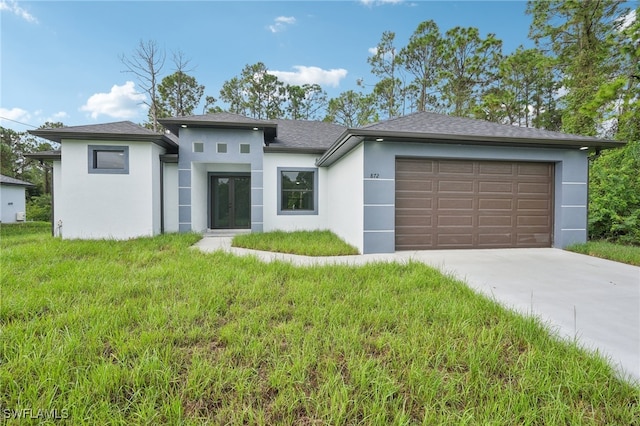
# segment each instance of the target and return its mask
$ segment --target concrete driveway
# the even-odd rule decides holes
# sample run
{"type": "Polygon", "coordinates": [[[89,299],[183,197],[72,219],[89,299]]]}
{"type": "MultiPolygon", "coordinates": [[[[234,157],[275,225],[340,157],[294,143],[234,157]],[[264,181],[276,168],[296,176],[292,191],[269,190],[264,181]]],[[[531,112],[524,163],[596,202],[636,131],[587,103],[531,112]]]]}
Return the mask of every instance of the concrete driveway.
{"type": "Polygon", "coordinates": [[[625,378],[640,383],[640,268],[629,265],[556,249],[435,250],[431,251],[409,251],[386,254],[328,257],[313,257],[264,252],[230,247],[231,237],[204,237],[195,247],[206,252],[222,250],[239,255],[253,255],[266,262],[280,260],[299,265],[324,264],[344,264],[359,265],[371,262],[390,261],[406,262],[410,260],[422,262],[454,276],[468,283],[470,287],[508,307],[522,313],[536,315],[562,337],[577,341],[587,349],[596,350],[609,359],[625,378]]]}
{"type": "Polygon", "coordinates": [[[519,312],[538,316],[561,336],[571,339],[575,337],[583,347],[601,352],[626,378],[640,382],[640,267],[633,266],[556,249],[500,249],[496,250],[468,250],[424,251],[396,255],[405,256],[431,265],[446,273],[452,273],[478,291],[519,312]]]}

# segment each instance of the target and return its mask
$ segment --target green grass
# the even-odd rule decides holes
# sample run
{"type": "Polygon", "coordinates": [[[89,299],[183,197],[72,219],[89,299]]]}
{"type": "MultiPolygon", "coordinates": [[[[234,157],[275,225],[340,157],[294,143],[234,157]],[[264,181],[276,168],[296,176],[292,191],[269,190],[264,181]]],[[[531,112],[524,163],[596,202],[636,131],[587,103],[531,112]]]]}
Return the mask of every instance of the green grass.
{"type": "Polygon", "coordinates": [[[579,253],[611,260],[637,266],[640,266],[640,246],[632,246],[612,243],[604,241],[594,241],[583,244],[578,244],[567,247],[567,250],[579,253]]]}
{"type": "Polygon", "coordinates": [[[24,236],[34,234],[51,233],[51,223],[47,222],[24,222],[20,223],[5,224],[0,223],[0,238],[8,236],[17,235],[24,236]]]}
{"type": "Polygon", "coordinates": [[[297,231],[293,232],[273,231],[274,232],[243,234],[233,237],[232,246],[265,251],[277,252],[311,256],[332,256],[351,255],[358,254],[358,250],[345,242],[330,231],[297,231]]]}
{"type": "MultiPolygon", "coordinates": [[[[11,410],[54,410],[66,417],[55,424],[307,424],[426,424],[640,424],[640,389],[618,379],[607,363],[549,335],[537,320],[516,315],[471,291],[467,286],[421,264],[373,264],[362,267],[339,266],[298,268],[284,263],[263,264],[251,257],[237,257],[224,253],[204,254],[190,248],[199,235],[170,235],[127,241],[65,241],[49,237],[44,232],[5,236],[1,242],[2,302],[0,306],[0,416],[11,410]]],[[[8,424],[39,424],[41,419],[2,419],[8,424]]]]}

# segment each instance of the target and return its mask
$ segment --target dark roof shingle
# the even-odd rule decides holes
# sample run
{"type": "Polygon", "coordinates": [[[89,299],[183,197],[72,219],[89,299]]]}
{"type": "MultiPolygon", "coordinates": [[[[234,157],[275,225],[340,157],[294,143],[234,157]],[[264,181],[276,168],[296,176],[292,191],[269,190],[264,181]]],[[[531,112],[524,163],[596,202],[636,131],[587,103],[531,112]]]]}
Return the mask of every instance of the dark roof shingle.
{"type": "Polygon", "coordinates": [[[274,121],[277,125],[277,136],[265,151],[279,151],[295,149],[300,150],[307,150],[323,152],[336,141],[336,140],[347,128],[330,122],[279,119],[274,121]]]}
{"type": "Polygon", "coordinates": [[[483,120],[451,116],[429,112],[417,112],[411,114],[375,123],[361,128],[366,130],[392,132],[421,133],[425,134],[459,136],[463,138],[467,136],[493,138],[528,139],[566,141],[602,141],[602,139],[592,137],[575,135],[535,128],[522,127],[491,122],[483,120]]]}
{"type": "Polygon", "coordinates": [[[34,186],[34,184],[21,180],[3,175],[0,175],[0,184],[8,185],[21,186],[34,186]]]}
{"type": "Polygon", "coordinates": [[[90,125],[86,125],[55,128],[31,130],[28,133],[60,143],[62,139],[75,139],[79,138],[100,139],[113,140],[124,139],[153,141],[165,145],[176,147],[176,141],[163,133],[158,133],[141,126],[130,121],[122,121],[116,122],[90,125]]]}

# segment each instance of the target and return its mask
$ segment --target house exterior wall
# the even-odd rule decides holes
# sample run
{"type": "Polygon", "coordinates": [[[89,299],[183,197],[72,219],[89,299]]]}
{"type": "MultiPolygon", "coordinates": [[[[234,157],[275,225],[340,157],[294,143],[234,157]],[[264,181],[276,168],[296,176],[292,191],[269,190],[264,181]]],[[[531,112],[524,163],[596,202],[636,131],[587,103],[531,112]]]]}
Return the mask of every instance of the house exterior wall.
{"type": "Polygon", "coordinates": [[[63,140],[61,146],[61,164],[59,168],[54,167],[55,201],[55,211],[54,228],[65,238],[103,238],[124,239],[157,234],[160,230],[160,208],[159,155],[165,151],[150,142],[78,140],[63,140]],[[104,174],[88,172],[88,150],[90,145],[113,146],[129,146],[129,172],[125,174],[104,174]],[[58,226],[60,220],[63,226],[58,226]]]}
{"type": "Polygon", "coordinates": [[[263,162],[264,174],[264,192],[263,203],[264,231],[282,230],[287,231],[328,229],[327,221],[329,209],[327,195],[329,191],[326,168],[316,168],[315,163],[318,156],[313,154],[265,153],[263,162]],[[293,168],[316,169],[318,182],[317,207],[317,214],[278,214],[278,172],[278,168],[293,168]]]}
{"type": "Polygon", "coordinates": [[[263,229],[263,132],[244,129],[223,129],[185,128],[180,130],[180,151],[178,167],[179,232],[201,232],[208,228],[209,174],[217,172],[249,172],[251,179],[251,230],[260,233],[263,229]],[[249,144],[250,153],[241,153],[240,144],[249,144]],[[218,152],[218,144],[226,144],[226,153],[218,152]],[[196,152],[194,144],[201,144],[202,152],[196,152]]]}
{"type": "Polygon", "coordinates": [[[328,225],[329,229],[346,241],[357,248],[361,253],[365,252],[365,240],[368,234],[364,232],[364,216],[365,188],[368,184],[368,178],[363,168],[364,164],[364,149],[362,143],[328,168],[327,186],[328,210],[328,225]]]}
{"type": "Polygon", "coordinates": [[[163,173],[164,183],[163,187],[164,231],[165,233],[178,232],[178,163],[165,163],[163,173]]]}
{"type": "Polygon", "coordinates": [[[585,242],[587,237],[587,207],[588,165],[587,152],[576,149],[511,147],[472,145],[410,143],[389,141],[381,142],[363,142],[364,156],[364,197],[363,201],[364,217],[363,229],[364,243],[364,253],[383,253],[395,251],[395,157],[415,157],[449,159],[550,162],[555,164],[553,227],[553,246],[562,248],[577,242],[585,242]]]}
{"type": "Polygon", "coordinates": [[[20,185],[0,185],[0,203],[1,207],[0,218],[0,222],[5,223],[13,223],[17,222],[16,218],[16,214],[20,212],[25,212],[26,205],[25,202],[25,187],[20,185]]]}

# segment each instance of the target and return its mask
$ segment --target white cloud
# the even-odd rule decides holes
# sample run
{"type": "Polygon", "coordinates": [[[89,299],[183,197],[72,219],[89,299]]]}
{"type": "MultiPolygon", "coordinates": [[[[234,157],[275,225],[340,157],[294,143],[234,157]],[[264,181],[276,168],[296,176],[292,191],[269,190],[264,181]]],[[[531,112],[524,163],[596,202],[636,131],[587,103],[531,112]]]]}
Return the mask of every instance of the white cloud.
{"type": "Polygon", "coordinates": [[[54,122],[63,121],[64,119],[69,117],[69,115],[64,111],[60,111],[53,114],[45,119],[45,122],[54,122]]]}
{"type": "Polygon", "coordinates": [[[371,56],[375,56],[376,55],[378,51],[377,47],[370,47],[369,49],[368,47],[368,52],[371,56]]]}
{"type": "MultiPolygon", "coordinates": [[[[15,107],[11,109],[8,109],[0,107],[0,117],[8,120],[12,120],[18,122],[28,123],[31,118],[31,114],[27,111],[20,108],[15,107]]],[[[5,120],[0,119],[0,123],[5,120]]]]}
{"type": "Polygon", "coordinates": [[[298,65],[292,67],[297,71],[277,71],[271,70],[267,73],[274,75],[283,82],[296,85],[309,84],[316,84],[337,87],[342,79],[345,78],[348,72],[345,68],[325,70],[311,65],[310,67],[298,65]]]}
{"type": "Polygon", "coordinates": [[[0,11],[6,11],[10,12],[31,23],[38,23],[37,18],[24,9],[18,5],[17,1],[13,0],[0,0],[0,11]]]}
{"type": "Polygon", "coordinates": [[[274,19],[274,24],[268,26],[267,28],[273,33],[284,31],[288,25],[292,25],[296,23],[296,18],[292,16],[290,17],[280,16],[274,19]]]}
{"type": "Polygon", "coordinates": [[[91,117],[95,119],[100,115],[106,115],[114,118],[129,119],[133,118],[146,109],[142,104],[146,99],[145,94],[136,91],[134,82],[128,80],[123,86],[114,85],[109,93],[97,93],[89,97],[85,105],[80,108],[81,111],[91,112],[91,117]]]}

